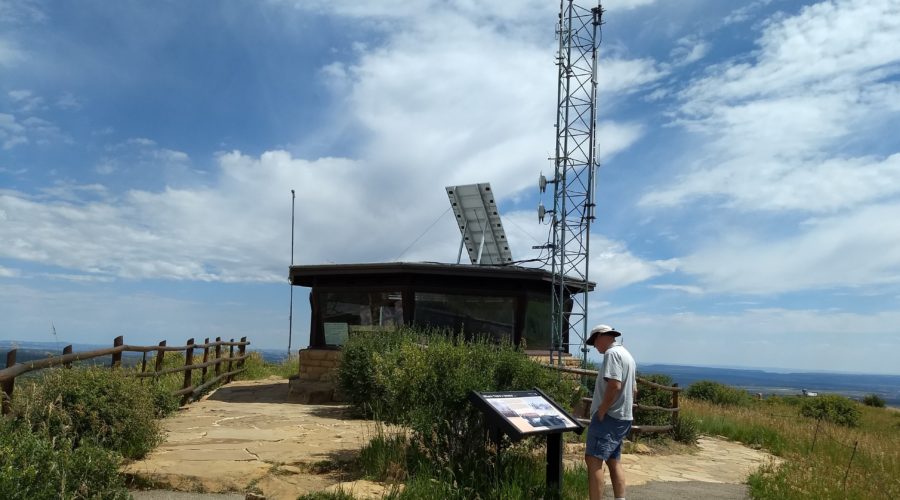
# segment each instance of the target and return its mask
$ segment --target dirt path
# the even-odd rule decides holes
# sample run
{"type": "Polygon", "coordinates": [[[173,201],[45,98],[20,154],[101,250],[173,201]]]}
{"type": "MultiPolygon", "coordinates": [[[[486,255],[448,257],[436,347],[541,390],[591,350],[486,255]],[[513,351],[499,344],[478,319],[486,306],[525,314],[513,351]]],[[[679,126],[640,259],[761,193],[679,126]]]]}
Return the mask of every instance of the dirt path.
{"type": "MultiPolygon", "coordinates": [[[[380,498],[386,491],[384,486],[367,481],[351,481],[341,476],[339,464],[349,459],[379,431],[371,422],[346,418],[344,407],[332,405],[303,405],[292,402],[286,380],[264,380],[232,383],[165,420],[166,441],[144,460],[130,464],[125,472],[158,489],[213,493],[254,491],[273,499],[294,499],[306,492],[340,488],[362,498],[380,498]]],[[[695,454],[661,456],[638,454],[622,455],[629,484],[629,498],[746,498],[746,486],[742,484],[749,473],[771,458],[768,454],[720,439],[702,438],[695,454]]],[[[575,458],[580,450],[569,449],[575,458]]]]}

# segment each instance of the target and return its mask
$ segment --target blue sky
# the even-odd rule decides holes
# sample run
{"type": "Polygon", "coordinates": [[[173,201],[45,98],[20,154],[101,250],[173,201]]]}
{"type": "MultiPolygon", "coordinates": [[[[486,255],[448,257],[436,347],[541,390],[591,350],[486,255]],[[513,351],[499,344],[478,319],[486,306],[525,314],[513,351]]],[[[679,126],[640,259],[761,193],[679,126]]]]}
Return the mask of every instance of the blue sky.
{"type": "MultiPolygon", "coordinates": [[[[458,236],[443,189],[446,185],[492,182],[515,258],[529,258],[548,230],[537,222],[537,175],[551,170],[556,77],[554,62],[556,2],[396,1],[59,2],[0,0],[0,339],[51,340],[51,321],[62,340],[104,343],[123,333],[128,343],[247,334],[258,348],[287,348],[291,188],[297,191],[296,262],[455,261],[458,236]]],[[[900,2],[893,0],[789,1],[609,0],[600,58],[598,217],[592,231],[590,322],[616,325],[638,361],[900,374],[900,77],[900,2]]],[[[295,289],[294,346],[306,346],[309,316],[306,289],[295,289]]]]}

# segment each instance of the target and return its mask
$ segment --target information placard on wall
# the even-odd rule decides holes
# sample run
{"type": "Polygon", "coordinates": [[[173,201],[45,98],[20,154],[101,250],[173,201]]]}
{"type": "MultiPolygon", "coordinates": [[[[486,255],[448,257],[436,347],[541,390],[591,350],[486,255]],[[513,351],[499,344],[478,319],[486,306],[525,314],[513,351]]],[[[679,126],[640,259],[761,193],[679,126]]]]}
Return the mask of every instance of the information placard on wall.
{"type": "Polygon", "coordinates": [[[347,323],[333,322],[324,322],[324,329],[325,343],[331,345],[342,345],[346,343],[349,335],[349,326],[347,323]]]}

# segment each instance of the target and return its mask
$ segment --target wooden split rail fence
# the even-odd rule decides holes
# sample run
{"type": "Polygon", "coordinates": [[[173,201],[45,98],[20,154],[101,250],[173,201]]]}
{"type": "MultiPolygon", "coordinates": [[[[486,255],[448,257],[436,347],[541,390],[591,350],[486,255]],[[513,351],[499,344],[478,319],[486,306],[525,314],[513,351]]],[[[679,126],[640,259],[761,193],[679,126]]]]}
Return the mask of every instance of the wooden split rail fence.
{"type": "MultiPolygon", "coordinates": [[[[679,394],[682,389],[676,384],[669,386],[658,384],[637,376],[637,381],[639,385],[671,392],[671,407],[666,407],[636,404],[633,409],[640,411],[649,411],[666,412],[671,414],[671,423],[667,425],[632,425],[631,432],[635,434],[648,433],[668,432],[672,430],[678,418],[679,412],[679,394]]],[[[561,372],[570,373],[583,376],[590,376],[596,378],[598,371],[563,366],[549,365],[542,365],[549,369],[557,370],[561,372]]],[[[585,425],[590,425],[589,415],[583,415],[578,418],[579,422],[585,425]]],[[[586,405],[586,414],[592,403],[592,398],[582,398],[582,403],[586,405]]]]}
{"type": "Polygon", "coordinates": [[[8,352],[6,358],[6,368],[0,371],[0,414],[5,414],[9,412],[16,377],[34,371],[59,366],[71,368],[73,362],[88,360],[105,356],[111,356],[110,368],[116,369],[121,366],[123,352],[138,352],[143,354],[139,371],[135,370],[132,375],[139,378],[150,377],[157,377],[171,373],[184,372],[183,388],[173,391],[174,395],[182,396],[181,405],[186,404],[192,400],[194,396],[223,380],[230,382],[235,375],[245,370],[244,362],[247,357],[246,346],[251,343],[244,337],[237,342],[233,339],[224,342],[219,336],[213,343],[208,338],[201,344],[195,344],[194,339],[189,339],[184,346],[168,346],[166,341],[162,341],[156,346],[141,346],[125,345],[122,335],[114,339],[112,348],[80,352],[72,352],[72,344],[65,347],[62,355],[20,363],[16,363],[17,350],[13,349],[8,352]],[[185,352],[185,365],[163,369],[165,352],[185,352]],[[156,352],[155,365],[152,371],[147,370],[147,352],[156,352]],[[192,371],[202,369],[199,384],[194,384],[192,371]],[[203,350],[202,362],[195,364],[194,351],[203,350]],[[214,375],[207,381],[208,367],[214,367],[214,375]],[[234,355],[237,346],[239,355],[234,355]],[[215,358],[210,359],[211,352],[215,358]]]}

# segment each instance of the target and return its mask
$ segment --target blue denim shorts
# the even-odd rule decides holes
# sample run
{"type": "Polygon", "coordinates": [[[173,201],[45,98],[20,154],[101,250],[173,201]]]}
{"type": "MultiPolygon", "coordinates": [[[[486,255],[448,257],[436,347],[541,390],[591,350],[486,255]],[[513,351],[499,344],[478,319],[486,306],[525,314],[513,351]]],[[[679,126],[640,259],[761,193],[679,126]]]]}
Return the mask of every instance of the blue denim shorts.
{"type": "Polygon", "coordinates": [[[610,416],[606,415],[601,422],[596,417],[592,418],[588,431],[586,442],[585,455],[591,456],[605,460],[613,459],[618,460],[621,456],[621,446],[631,427],[633,421],[627,420],[620,420],[610,416]]]}

